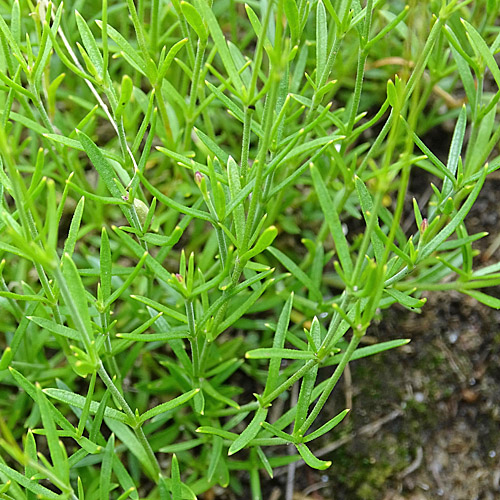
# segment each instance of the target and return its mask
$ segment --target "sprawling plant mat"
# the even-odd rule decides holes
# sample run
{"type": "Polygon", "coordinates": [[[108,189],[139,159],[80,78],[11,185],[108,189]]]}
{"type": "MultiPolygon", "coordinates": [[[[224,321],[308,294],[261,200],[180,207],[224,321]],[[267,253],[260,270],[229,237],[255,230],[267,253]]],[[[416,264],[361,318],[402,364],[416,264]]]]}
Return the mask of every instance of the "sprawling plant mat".
{"type": "Polygon", "coordinates": [[[231,494],[241,498],[265,498],[274,469],[301,460],[319,471],[335,465],[314,452],[355,406],[331,415],[325,410],[348,362],[408,344],[408,339],[381,341],[366,332],[393,303],[417,312],[426,304],[422,292],[454,290],[499,309],[500,301],[483,289],[500,284],[500,264],[474,269],[475,242],[487,233],[469,234],[464,223],[488,176],[500,166],[496,148],[500,133],[496,115],[500,74],[494,56],[500,47],[495,0],[415,2],[339,0],[216,1],[34,2],[18,0],[0,3],[0,310],[0,430],[0,497],[8,499],[176,499],[231,494]],[[429,133],[445,124],[453,129],[448,154],[437,156],[428,145],[429,133]],[[411,200],[407,195],[410,180],[423,175],[432,186],[428,196],[411,200]]]}

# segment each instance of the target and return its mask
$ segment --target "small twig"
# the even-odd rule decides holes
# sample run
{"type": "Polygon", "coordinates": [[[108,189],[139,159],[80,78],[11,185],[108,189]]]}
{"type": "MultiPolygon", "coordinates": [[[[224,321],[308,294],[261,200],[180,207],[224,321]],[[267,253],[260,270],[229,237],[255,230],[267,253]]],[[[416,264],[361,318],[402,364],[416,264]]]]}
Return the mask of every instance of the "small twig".
{"type": "Polygon", "coordinates": [[[422,462],[423,456],[423,449],[424,448],[420,447],[416,449],[416,456],[414,460],[413,460],[411,464],[398,474],[398,478],[401,479],[405,478],[407,476],[419,468],[422,462]]]}
{"type": "Polygon", "coordinates": [[[344,370],[344,382],[345,400],[346,408],[352,409],[353,405],[353,398],[352,377],[351,372],[348,363],[344,370]]]}

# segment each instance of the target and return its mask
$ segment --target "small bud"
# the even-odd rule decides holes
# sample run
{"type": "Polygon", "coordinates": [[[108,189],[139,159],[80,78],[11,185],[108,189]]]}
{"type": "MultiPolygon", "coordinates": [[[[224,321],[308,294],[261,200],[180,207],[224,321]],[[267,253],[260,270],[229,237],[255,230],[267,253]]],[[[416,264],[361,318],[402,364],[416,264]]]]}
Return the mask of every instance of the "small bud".
{"type": "Polygon", "coordinates": [[[202,182],[203,176],[199,171],[196,171],[195,176],[195,181],[198,186],[200,186],[201,182],[202,182]]]}
{"type": "Polygon", "coordinates": [[[183,280],[183,279],[182,275],[178,273],[175,274],[175,275],[177,279],[181,284],[183,280]]]}
{"type": "Polygon", "coordinates": [[[133,203],[139,220],[142,226],[145,223],[149,209],[147,205],[141,200],[137,198],[135,198],[133,203]]]}
{"type": "Polygon", "coordinates": [[[425,234],[424,233],[427,229],[429,225],[428,222],[427,218],[424,218],[421,223],[420,228],[420,229],[421,234],[425,234]]]}

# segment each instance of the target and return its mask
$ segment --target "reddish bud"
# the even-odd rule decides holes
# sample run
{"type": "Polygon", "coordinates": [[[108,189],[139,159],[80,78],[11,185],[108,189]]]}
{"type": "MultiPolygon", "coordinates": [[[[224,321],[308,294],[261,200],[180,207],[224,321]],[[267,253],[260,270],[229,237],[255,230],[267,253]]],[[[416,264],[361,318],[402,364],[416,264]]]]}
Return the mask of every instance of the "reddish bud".
{"type": "Polygon", "coordinates": [[[422,235],[423,234],[429,226],[427,218],[424,218],[421,223],[420,227],[420,231],[422,235]]]}

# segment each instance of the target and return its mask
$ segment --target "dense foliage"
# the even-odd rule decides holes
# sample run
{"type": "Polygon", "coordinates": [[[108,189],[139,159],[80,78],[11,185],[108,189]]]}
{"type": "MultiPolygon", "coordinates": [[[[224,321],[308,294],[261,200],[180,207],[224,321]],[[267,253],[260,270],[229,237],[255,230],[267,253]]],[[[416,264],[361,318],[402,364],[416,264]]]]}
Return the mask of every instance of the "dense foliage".
{"type": "Polygon", "coordinates": [[[331,464],[313,455],[318,437],[323,439],[349,412],[326,418],[323,409],[349,361],[405,344],[407,339],[366,345],[364,335],[381,310],[397,303],[414,311],[423,307],[422,291],[455,289],[497,308],[500,301],[477,289],[500,284],[500,264],[473,271],[473,242],[486,234],[468,234],[464,222],[488,174],[500,166],[495,150],[500,134],[496,115],[500,74],[494,56],[500,48],[495,0],[418,2],[341,0],[209,1],[70,2],[58,4],[18,0],[0,3],[0,271],[0,341],[4,351],[0,363],[0,498],[17,499],[42,498],[192,499],[218,484],[243,497],[248,482],[253,498],[262,498],[262,470],[271,477],[275,468],[300,459],[320,470],[331,464]],[[439,126],[453,124],[448,157],[439,159],[427,146],[426,136],[439,126]],[[431,197],[409,201],[406,195],[411,178],[432,185],[431,197]],[[297,402],[288,396],[294,385],[299,387],[297,402]],[[298,453],[287,452],[291,442],[298,453]]]}

